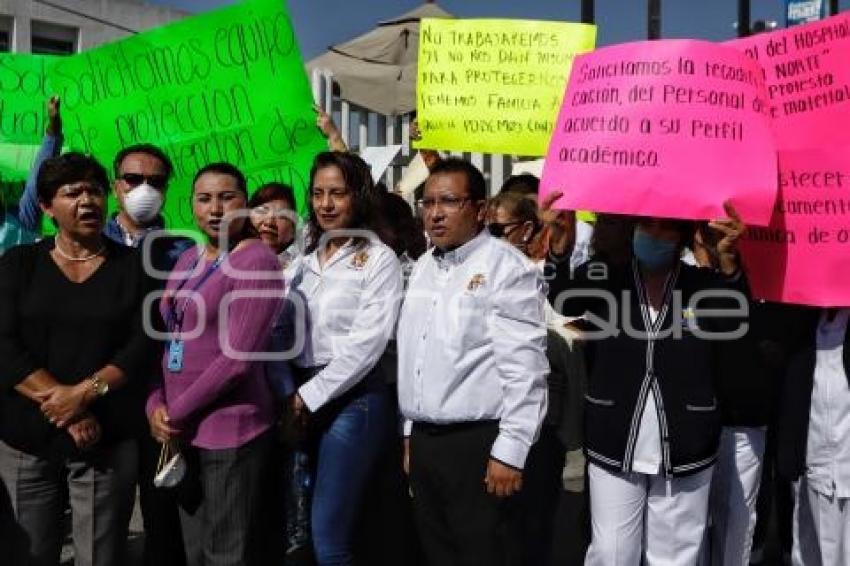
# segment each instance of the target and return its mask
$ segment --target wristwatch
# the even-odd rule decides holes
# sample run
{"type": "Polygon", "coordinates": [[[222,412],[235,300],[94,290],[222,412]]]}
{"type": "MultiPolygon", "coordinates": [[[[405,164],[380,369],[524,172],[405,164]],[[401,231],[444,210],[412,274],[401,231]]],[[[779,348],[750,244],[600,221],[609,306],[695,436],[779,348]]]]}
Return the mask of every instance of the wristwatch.
{"type": "Polygon", "coordinates": [[[97,397],[102,397],[106,395],[109,391],[109,385],[105,380],[101,379],[99,375],[95,374],[89,378],[90,387],[97,397]]]}

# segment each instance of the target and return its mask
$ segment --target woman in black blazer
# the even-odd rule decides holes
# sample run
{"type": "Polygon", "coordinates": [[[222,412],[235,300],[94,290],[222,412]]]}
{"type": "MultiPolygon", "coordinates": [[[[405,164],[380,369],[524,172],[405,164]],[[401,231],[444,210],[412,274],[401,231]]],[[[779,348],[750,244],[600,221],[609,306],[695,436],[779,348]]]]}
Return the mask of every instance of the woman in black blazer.
{"type": "Polygon", "coordinates": [[[696,564],[705,528],[711,472],[718,448],[720,419],[714,387],[715,345],[718,339],[734,339],[746,333],[747,288],[737,260],[736,243],[744,228],[733,208],[727,205],[729,218],[710,223],[719,234],[720,267],[717,271],[687,265],[679,260],[694,231],[693,222],[645,218],[637,219],[632,238],[633,259],[625,264],[591,260],[571,275],[568,264],[552,257],[556,267],[550,283],[550,300],[564,315],[584,316],[592,328],[586,337],[594,344],[585,408],[585,447],[589,468],[593,537],[585,564],[632,565],[640,563],[642,554],[648,564],[696,564]],[[726,309],[711,314],[707,309],[726,309]]]}

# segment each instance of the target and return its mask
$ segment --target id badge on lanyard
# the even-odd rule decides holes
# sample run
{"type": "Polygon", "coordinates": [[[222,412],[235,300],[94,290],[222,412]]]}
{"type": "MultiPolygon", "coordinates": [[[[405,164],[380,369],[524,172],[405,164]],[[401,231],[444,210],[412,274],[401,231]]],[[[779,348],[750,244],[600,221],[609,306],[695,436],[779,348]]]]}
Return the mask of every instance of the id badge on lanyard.
{"type": "Polygon", "coordinates": [[[183,365],[184,344],[183,340],[176,339],[172,339],[169,341],[168,352],[168,361],[167,366],[169,371],[173,373],[178,373],[182,371],[183,365]]]}
{"type": "Polygon", "coordinates": [[[186,306],[185,301],[183,309],[179,311],[173,307],[170,318],[170,330],[173,337],[169,340],[167,356],[167,367],[170,372],[175,373],[179,373],[183,370],[184,347],[184,341],[179,337],[182,330],[183,322],[183,318],[186,306]]]}
{"type": "MultiPolygon", "coordinates": [[[[181,373],[184,363],[184,341],[178,337],[182,330],[184,314],[189,300],[188,298],[183,301],[183,308],[178,310],[177,306],[172,304],[169,320],[170,331],[173,337],[169,340],[167,356],[167,369],[173,373],[181,373]]],[[[216,270],[221,264],[226,256],[220,255],[194,286],[190,293],[196,292],[216,270]]],[[[181,290],[187,281],[183,281],[176,289],[177,293],[181,290]]]]}

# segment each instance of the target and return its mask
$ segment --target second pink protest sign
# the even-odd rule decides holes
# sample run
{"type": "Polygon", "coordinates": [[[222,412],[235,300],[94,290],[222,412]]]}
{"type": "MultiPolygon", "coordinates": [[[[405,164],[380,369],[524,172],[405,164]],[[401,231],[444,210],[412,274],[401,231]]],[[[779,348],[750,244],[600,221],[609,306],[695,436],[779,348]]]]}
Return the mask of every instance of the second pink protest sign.
{"type": "Polygon", "coordinates": [[[541,198],[554,191],[564,192],[556,207],[613,213],[693,219],[724,217],[722,202],[730,199],[747,223],[767,225],[776,197],[776,154],[770,128],[767,95],[760,66],[736,49],[703,41],[667,40],[624,44],[605,48],[576,58],[545,163],[541,198]]]}

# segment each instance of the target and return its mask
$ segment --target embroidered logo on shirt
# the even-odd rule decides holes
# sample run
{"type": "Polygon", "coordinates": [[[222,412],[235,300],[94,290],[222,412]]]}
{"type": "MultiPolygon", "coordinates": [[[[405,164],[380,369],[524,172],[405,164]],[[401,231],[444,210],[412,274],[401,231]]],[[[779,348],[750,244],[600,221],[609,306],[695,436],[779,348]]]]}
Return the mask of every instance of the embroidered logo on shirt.
{"type": "Polygon", "coordinates": [[[363,269],[368,261],[369,255],[368,251],[363,250],[358,252],[353,255],[351,262],[351,266],[356,269],[363,269]]]}
{"type": "Polygon", "coordinates": [[[484,274],[478,273],[471,278],[467,285],[467,291],[474,291],[483,286],[486,281],[484,274]]]}

